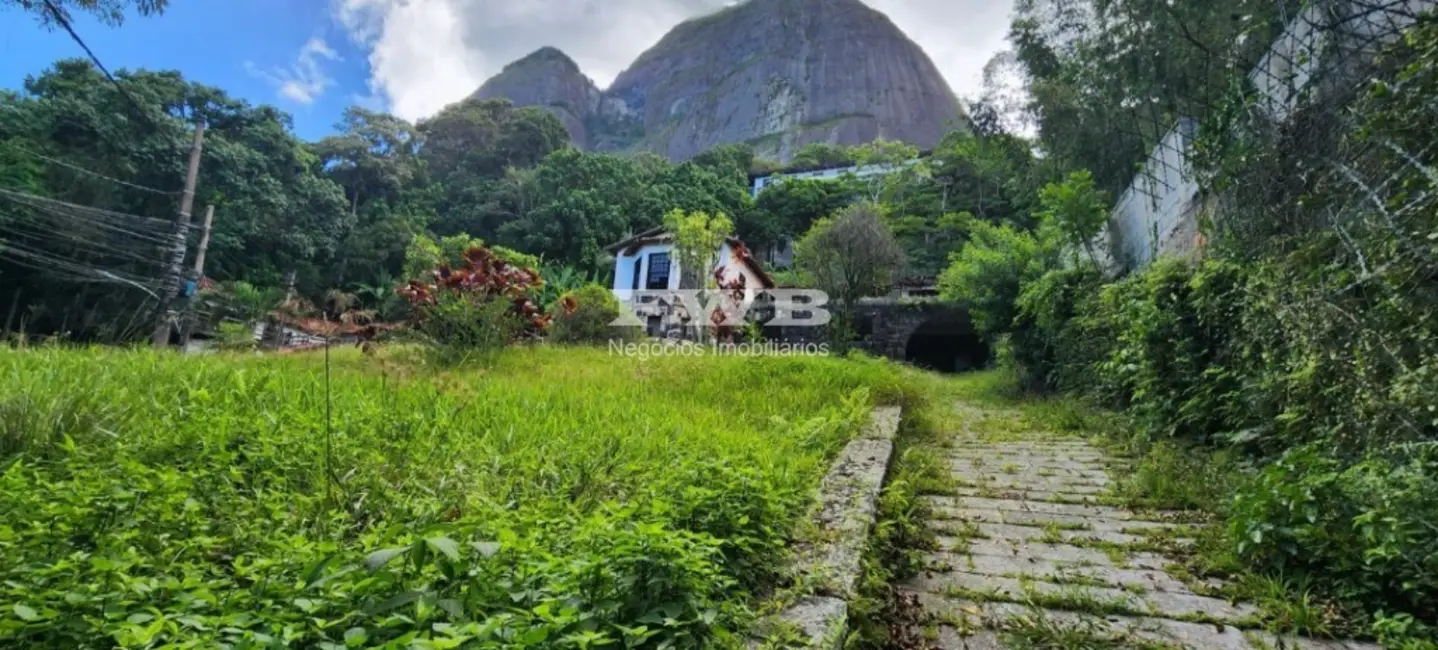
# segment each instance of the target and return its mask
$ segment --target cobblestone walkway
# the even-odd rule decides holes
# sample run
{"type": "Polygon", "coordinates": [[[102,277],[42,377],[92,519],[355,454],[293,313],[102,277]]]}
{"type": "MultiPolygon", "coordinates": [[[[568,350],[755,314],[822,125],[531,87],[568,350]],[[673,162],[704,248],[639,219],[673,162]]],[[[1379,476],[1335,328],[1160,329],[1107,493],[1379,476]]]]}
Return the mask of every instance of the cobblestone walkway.
{"type": "Polygon", "coordinates": [[[1193,529],[1159,513],[1141,515],[1110,505],[1111,472],[1123,467],[1082,439],[1028,434],[1012,440],[987,442],[972,436],[961,437],[945,452],[959,488],[954,496],[928,497],[935,513],[929,524],[939,533],[940,549],[928,556],[928,570],[903,585],[922,605],[928,640],[945,650],[986,650],[1006,647],[1005,631],[1042,629],[1069,633],[1068,639],[1090,639],[1095,647],[1127,646],[1232,649],[1295,647],[1331,650],[1378,650],[1374,644],[1281,637],[1258,630],[1259,612],[1252,606],[1211,597],[1217,583],[1189,584],[1164,569],[1173,563],[1161,550],[1186,543],[1193,529]]]}

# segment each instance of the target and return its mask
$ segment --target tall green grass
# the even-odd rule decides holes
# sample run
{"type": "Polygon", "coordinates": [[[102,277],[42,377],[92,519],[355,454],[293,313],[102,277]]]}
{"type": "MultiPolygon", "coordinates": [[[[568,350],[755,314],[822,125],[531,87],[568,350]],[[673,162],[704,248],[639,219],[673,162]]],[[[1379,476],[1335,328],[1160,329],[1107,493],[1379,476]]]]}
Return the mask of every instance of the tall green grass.
{"type": "Polygon", "coordinates": [[[584,348],[538,347],[506,351],[490,369],[433,374],[403,362],[337,351],[327,381],[323,355],[197,358],[103,349],[0,349],[0,645],[36,647],[277,647],[682,647],[738,643],[729,633],[743,622],[747,599],[774,584],[787,540],[833,455],[855,433],[873,402],[901,400],[903,383],[891,365],[876,361],[820,359],[659,358],[642,361],[584,348]]]}

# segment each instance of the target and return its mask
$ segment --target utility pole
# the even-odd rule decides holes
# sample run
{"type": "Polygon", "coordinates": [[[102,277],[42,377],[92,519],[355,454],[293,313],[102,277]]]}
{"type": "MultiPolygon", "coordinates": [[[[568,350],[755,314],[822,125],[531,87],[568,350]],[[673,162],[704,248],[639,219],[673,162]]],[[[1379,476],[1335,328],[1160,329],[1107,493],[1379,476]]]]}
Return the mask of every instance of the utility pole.
{"type": "MultiPolygon", "coordinates": [[[[272,345],[277,348],[283,347],[285,339],[285,324],[283,319],[272,315],[270,319],[270,328],[266,332],[266,338],[270,339],[272,345]]],[[[286,281],[287,287],[284,302],[274,311],[283,314],[294,298],[297,279],[297,272],[294,268],[287,272],[286,281]]]]}
{"type": "Polygon", "coordinates": [[[170,313],[172,303],[179,291],[183,273],[183,265],[202,151],[205,126],[202,120],[196,126],[188,163],[186,178],[171,248],[168,252],[165,274],[158,301],[152,343],[156,349],[162,349],[168,345],[171,328],[170,313]]]}
{"type": "Polygon", "coordinates": [[[214,204],[207,206],[192,273],[186,285],[186,302],[181,321],[181,327],[180,350],[184,351],[190,340],[194,325],[196,301],[198,297],[199,285],[203,278],[206,256],[214,214],[214,204]]]}

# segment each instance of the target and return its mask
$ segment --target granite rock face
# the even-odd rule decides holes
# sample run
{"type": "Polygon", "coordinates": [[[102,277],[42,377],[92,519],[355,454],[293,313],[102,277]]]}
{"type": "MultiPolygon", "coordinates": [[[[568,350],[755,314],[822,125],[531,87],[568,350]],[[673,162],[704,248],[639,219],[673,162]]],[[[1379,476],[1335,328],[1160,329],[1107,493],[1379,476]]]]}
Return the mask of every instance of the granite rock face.
{"type": "Polygon", "coordinates": [[[586,122],[591,114],[595,113],[601,101],[601,91],[566,54],[553,47],[546,47],[509,64],[497,75],[485,82],[474,94],[479,99],[507,99],[517,105],[543,107],[556,115],[566,127],[575,143],[584,149],[591,146],[586,122]]]}
{"type": "Polygon", "coordinates": [[[581,147],[600,150],[643,149],[680,161],[720,144],[750,143],[762,157],[785,162],[806,143],[819,142],[852,145],[883,137],[929,148],[963,119],[958,101],[929,57],[882,14],[855,0],[751,0],[680,24],[621,73],[610,88],[601,92],[566,55],[547,47],[516,62],[481,87],[480,98],[508,98],[517,104],[543,106],[560,116],[581,147]]]}

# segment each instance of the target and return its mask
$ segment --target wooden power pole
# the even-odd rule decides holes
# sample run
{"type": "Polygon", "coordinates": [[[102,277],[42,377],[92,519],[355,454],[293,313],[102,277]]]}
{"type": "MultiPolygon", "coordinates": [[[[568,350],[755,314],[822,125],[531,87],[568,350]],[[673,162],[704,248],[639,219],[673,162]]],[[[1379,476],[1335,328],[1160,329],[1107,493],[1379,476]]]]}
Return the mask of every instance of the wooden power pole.
{"type": "Polygon", "coordinates": [[[162,349],[168,345],[171,329],[171,310],[172,304],[180,289],[183,273],[183,267],[200,162],[205,128],[204,122],[200,122],[196,126],[188,163],[186,178],[171,248],[168,252],[165,273],[157,307],[152,343],[155,348],[162,349]]]}
{"type": "Polygon", "coordinates": [[[185,306],[181,320],[180,341],[180,350],[184,351],[190,340],[194,325],[196,304],[198,299],[199,286],[203,279],[206,255],[211,232],[214,214],[214,204],[207,206],[192,272],[186,287],[187,291],[185,306]]]}

